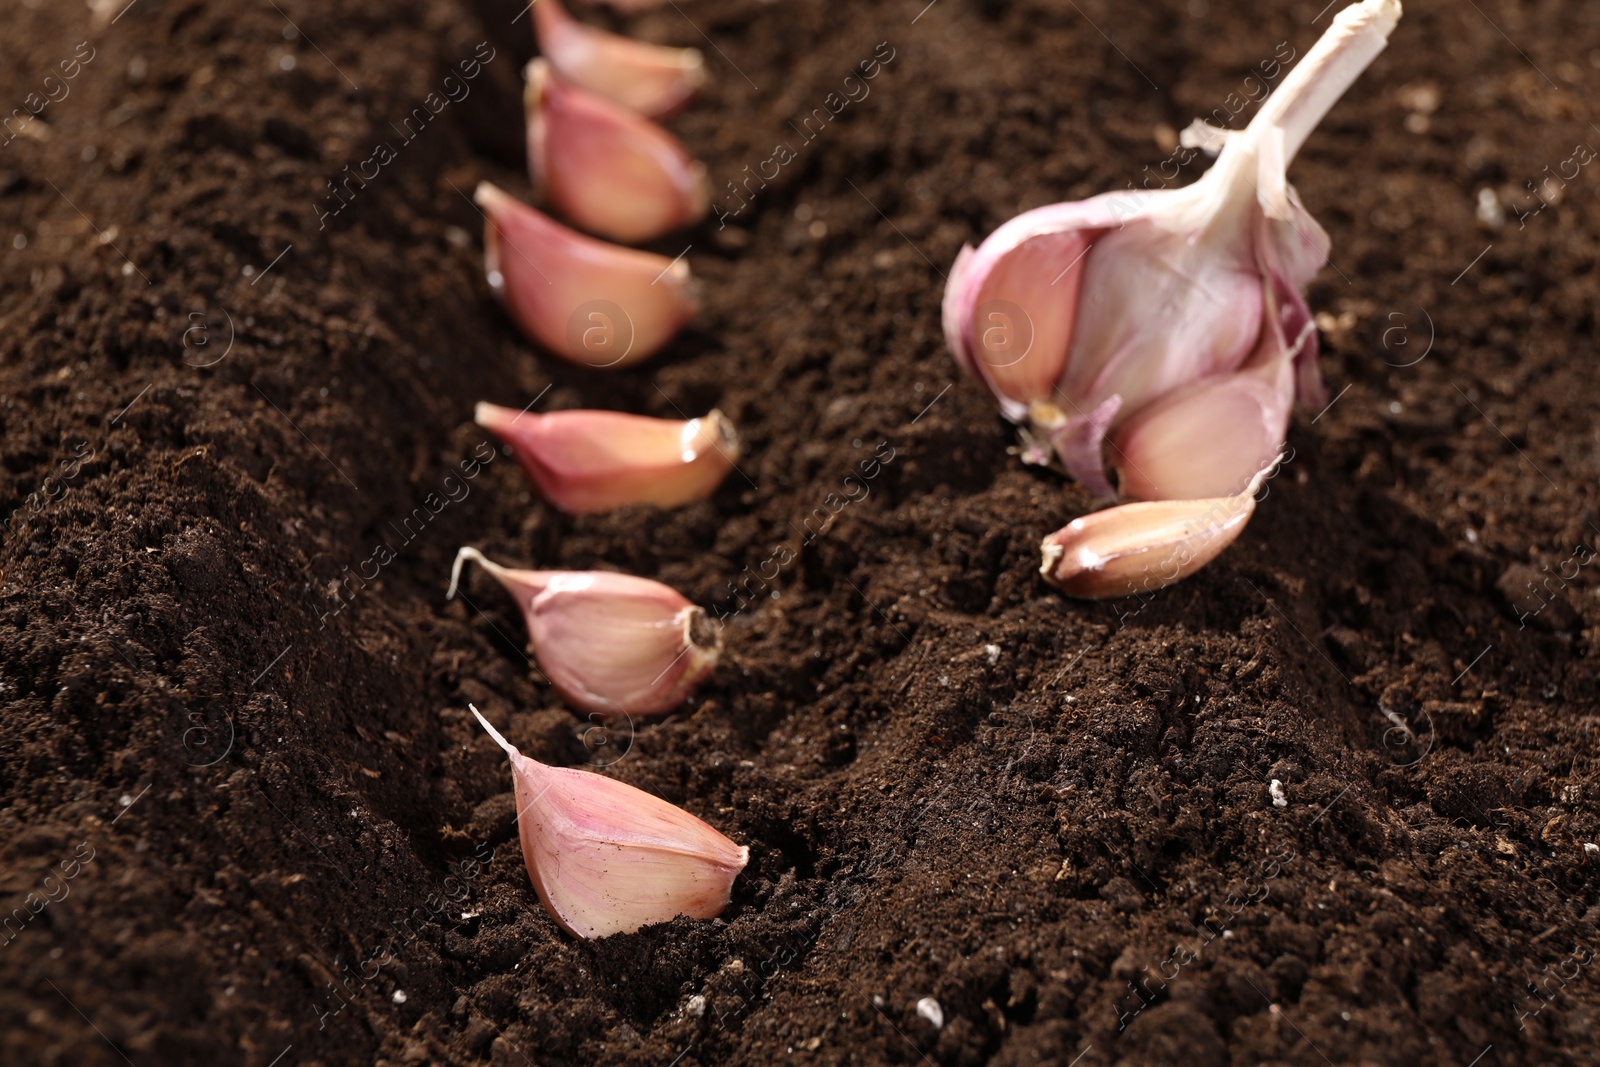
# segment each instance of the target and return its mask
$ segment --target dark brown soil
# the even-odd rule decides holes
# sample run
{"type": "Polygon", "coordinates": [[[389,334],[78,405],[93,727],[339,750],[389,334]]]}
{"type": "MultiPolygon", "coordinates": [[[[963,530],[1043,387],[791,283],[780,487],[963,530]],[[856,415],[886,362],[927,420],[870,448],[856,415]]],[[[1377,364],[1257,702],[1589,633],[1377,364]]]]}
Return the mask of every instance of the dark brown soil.
{"type": "Polygon", "coordinates": [[[847,3],[698,0],[610,24],[706,51],[715,79],[675,127],[710,170],[721,204],[784,143],[796,156],[734,216],[660,243],[702,280],[703,313],[661,358],[619,375],[582,372],[539,356],[517,337],[484,285],[473,183],[487,177],[523,194],[518,66],[533,53],[521,0],[208,1],[57,3],[5,4],[0,105],[51,92],[38,126],[0,146],[0,512],[8,516],[0,549],[0,904],[0,1059],[9,1064],[1056,1064],[1596,1064],[1600,709],[1596,397],[1596,175],[1574,146],[1599,146],[1600,12],[1582,3],[1413,0],[1391,46],[1309,142],[1291,177],[1334,239],[1333,262],[1313,288],[1334,406],[1296,418],[1290,462],[1240,542],[1200,576],[1143,602],[1091,605],[1051,595],[1035,578],[1038,539],[1091,506],[1080,489],[1018,463],[986,392],[957,376],[938,329],[942,275],[958,249],[1022,209],[1140,182],[1170,156],[1171,131],[1226,104],[1260,63],[1316,39],[1321,3],[847,3]],[[537,758],[598,764],[701,815],[753,851],[726,917],[578,944],[541,911],[517,854],[507,763],[466,714],[471,700],[537,758]],[[450,558],[466,542],[514,565],[617,568],[662,579],[729,617],[727,659],[688,709],[604,746],[529,673],[514,605],[479,572],[464,604],[443,601],[450,558]],[[601,406],[658,415],[726,410],[749,445],[742,472],[700,506],[570,520],[540,503],[503,456],[440,508],[447,477],[481,447],[472,402],[528,403],[601,406]],[[494,54],[410,144],[398,127],[461,63],[494,54]],[[811,140],[796,127],[874,53],[893,56],[811,140]],[[338,212],[327,183],[353,174],[386,141],[397,156],[338,212]],[[840,509],[846,477],[877,455],[869,496],[840,509]],[[1527,182],[1578,171],[1538,214],[1527,182]],[[397,555],[372,582],[342,586],[383,544],[397,555]],[[1479,218],[1480,189],[1506,207],[1500,228],[1479,218]]]}

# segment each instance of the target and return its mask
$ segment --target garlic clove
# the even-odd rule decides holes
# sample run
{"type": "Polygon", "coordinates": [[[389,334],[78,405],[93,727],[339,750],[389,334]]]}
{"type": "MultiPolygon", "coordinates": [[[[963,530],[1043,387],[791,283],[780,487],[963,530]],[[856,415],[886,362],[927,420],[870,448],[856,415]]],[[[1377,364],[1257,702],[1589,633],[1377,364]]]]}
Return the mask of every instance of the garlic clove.
{"type": "Polygon", "coordinates": [[[535,185],[554,208],[583,229],[617,241],[633,243],[648,241],[703,218],[710,204],[704,167],[690,157],[683,145],[663,128],[613,102],[570,84],[552,74],[548,60],[535,59],[526,68],[525,102],[530,173],[535,185]]]}
{"type": "Polygon", "coordinates": [[[1118,474],[1120,495],[1141,502],[1225,496],[1246,481],[1278,452],[1285,436],[1293,398],[1293,379],[1284,360],[1276,365],[1207,379],[1167,394],[1144,408],[1116,432],[1111,457],[1118,474]]]}
{"type": "Polygon", "coordinates": [[[661,349],[694,313],[688,262],[603,242],[573,231],[486,182],[478,185],[474,198],[486,215],[485,258],[489,283],[522,333],[552,353],[574,363],[600,369],[632,365],[661,349]]]}
{"type": "Polygon", "coordinates": [[[539,0],[532,8],[541,51],[557,74],[572,84],[650,118],[661,118],[676,112],[688,102],[706,79],[703,57],[697,49],[664,47],[638,41],[576,21],[556,0],[539,0]]]}
{"type": "Polygon", "coordinates": [[[1205,379],[1171,391],[1143,407],[1115,433],[1112,457],[1122,496],[1145,501],[1225,496],[1252,479],[1281,450],[1296,393],[1295,369],[1307,346],[1315,347],[1317,334],[1304,306],[1280,308],[1275,290],[1270,286],[1264,296],[1265,314],[1257,350],[1241,371],[1205,379]],[[1286,334],[1286,326],[1299,329],[1292,342],[1286,334]]]}
{"type": "Polygon", "coordinates": [[[1197,499],[1147,501],[1119,505],[1079,517],[1060,530],[1047,536],[1041,544],[1041,577],[1070,595],[1088,600],[1143,594],[1175,583],[1208,564],[1240,535],[1255,510],[1255,495],[1263,481],[1277,468],[1277,459],[1257,472],[1243,491],[1227,496],[1197,499]]]}
{"type": "Polygon", "coordinates": [[[552,505],[569,514],[592,514],[632,505],[651,504],[666,509],[708,498],[734,466],[739,454],[738,438],[730,421],[719,410],[690,421],[658,419],[606,411],[563,411],[540,415],[480,402],[474,420],[507,444],[532,482],[552,505]]]}
{"type": "Polygon", "coordinates": [[[520,842],[528,874],[543,906],[564,930],[586,940],[632,931],[677,917],[712,918],[720,914],[730,902],[733,882],[747,865],[749,852],[689,812],[630,785],[584,770],[552,767],[524,756],[489,724],[475,706],[469,705],[479,722],[511,760],[520,842]]]}
{"type": "Polygon", "coordinates": [[[1041,576],[1074,598],[1097,599],[1143,594],[1173,584],[1209,563],[1239,535],[1254,509],[1253,499],[1222,498],[1137,502],[1118,505],[1080,517],[1042,541],[1041,576]]]}
{"type": "Polygon", "coordinates": [[[1007,417],[1017,422],[1027,421],[1031,404],[1055,401],[1054,388],[1064,367],[1077,316],[1085,252],[1100,236],[1119,225],[1122,219],[1137,212],[1140,201],[1133,194],[1109,193],[1081,202],[1052,205],[1027,212],[1002,225],[976,249],[966,245],[958,255],[947,282],[942,307],[943,333],[960,367],[989,386],[1007,417]]]}
{"type": "Polygon", "coordinates": [[[463,546],[455,560],[447,599],[455,595],[462,567],[468,560],[479,563],[514,597],[523,613],[535,661],[554,687],[574,708],[611,718],[663,714],[679,706],[714,667],[721,653],[721,635],[704,611],[671,588],[653,580],[610,572],[535,571],[506,568],[489,560],[476,549],[463,546]]]}

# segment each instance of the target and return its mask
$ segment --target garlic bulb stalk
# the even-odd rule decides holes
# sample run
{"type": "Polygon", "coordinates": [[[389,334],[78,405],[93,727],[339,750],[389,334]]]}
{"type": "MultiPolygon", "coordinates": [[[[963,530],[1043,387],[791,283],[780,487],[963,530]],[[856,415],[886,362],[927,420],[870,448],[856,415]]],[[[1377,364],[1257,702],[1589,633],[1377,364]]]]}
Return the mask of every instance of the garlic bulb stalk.
{"type": "Polygon", "coordinates": [[[632,786],[589,771],[548,766],[523,755],[469,703],[479,723],[511,761],[520,842],[527,871],[540,900],[557,924],[576,937],[594,939],[681,917],[711,918],[721,914],[730,900],[733,882],[748,863],[749,852],[689,812],[632,786]]]}
{"type": "Polygon", "coordinates": [[[976,249],[963,248],[951,272],[942,307],[946,339],[959,365],[989,386],[1007,417],[1023,425],[1031,461],[1055,459],[1092,492],[1111,496],[1104,446],[1107,437],[1125,495],[1152,500],[1231,493],[1274,455],[1283,440],[1293,400],[1325,404],[1315,331],[1302,291],[1326,261],[1330,241],[1287,182],[1286,169],[1317,123],[1383,48],[1401,13],[1399,0],[1365,0],[1341,11],[1326,34],[1264,103],[1246,129],[1227,136],[1215,165],[1193,185],[1175,190],[1121,191],[1029,211],[999,228],[976,249]]]}

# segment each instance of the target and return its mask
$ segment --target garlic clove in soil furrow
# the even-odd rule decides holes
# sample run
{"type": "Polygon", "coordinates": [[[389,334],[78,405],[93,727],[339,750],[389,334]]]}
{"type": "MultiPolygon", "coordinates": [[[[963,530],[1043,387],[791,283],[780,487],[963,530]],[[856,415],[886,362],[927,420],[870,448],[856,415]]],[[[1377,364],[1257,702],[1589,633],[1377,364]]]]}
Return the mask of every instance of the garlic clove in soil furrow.
{"type": "Polygon", "coordinates": [[[1212,561],[1240,535],[1256,508],[1255,494],[1283,461],[1277,458],[1257,472],[1242,491],[1230,495],[1199,499],[1144,501],[1118,505],[1080,517],[1042,540],[1040,576],[1069,595],[1089,600],[1146,594],[1180,581],[1212,561]]]}
{"type": "Polygon", "coordinates": [[[1119,449],[1175,448],[1181,433],[1209,480],[1185,481],[1182,459],[1117,462],[1126,495],[1144,499],[1200,496],[1218,485],[1240,485],[1280,446],[1294,397],[1313,405],[1327,402],[1317,363],[1317,341],[1303,291],[1327,259],[1330,240],[1287,183],[1286,168],[1319,121],[1384,47],[1402,12],[1399,0],[1365,0],[1340,12],[1328,31],[1264,102],[1246,129],[1223,137],[1216,164],[1186,188],[1123,191],[1035,209],[1004,223],[977,248],[963,248],[950,274],[942,308],[946,339],[960,367],[987,384],[1007,418],[1025,425],[1026,459],[1045,463],[1053,456],[1090,491],[1111,496],[1102,443],[1108,433],[1119,449]],[[1213,406],[1194,398],[1145,415],[1147,408],[1199,383],[1240,375],[1235,385],[1212,392],[1213,406]],[[1251,431],[1232,432],[1232,420],[1248,417],[1251,431]],[[1141,480],[1132,467],[1163,469],[1141,480]]]}
{"type": "Polygon", "coordinates": [[[484,181],[477,188],[474,199],[486,215],[485,256],[488,281],[523,334],[550,352],[573,363],[599,369],[629,366],[657,352],[689,321],[694,311],[688,262],[603,242],[569,229],[484,181]]]}
{"type": "Polygon", "coordinates": [[[622,507],[649,504],[667,509],[708,498],[734,466],[739,454],[738,438],[730,421],[718,410],[693,420],[667,420],[606,411],[583,410],[536,414],[480,402],[474,420],[505,443],[541,494],[554,506],[569,514],[601,513],[622,507]]]}
{"type": "Polygon", "coordinates": [[[718,916],[730,901],[733,882],[747,865],[749,852],[689,812],[630,785],[584,770],[552,767],[524,756],[488,723],[475,706],[469,705],[476,718],[511,761],[520,842],[529,878],[546,910],[564,930],[580,938],[595,939],[683,916],[703,919],[718,916]]]}
{"type": "Polygon", "coordinates": [[[650,118],[662,118],[682,109],[706,79],[703,57],[697,49],[665,47],[641,42],[576,21],[556,0],[539,0],[532,9],[541,52],[557,74],[572,84],[650,118]]]}
{"type": "Polygon", "coordinates": [[[534,59],[526,69],[525,105],[530,176],[548,204],[579,227],[613,240],[631,243],[645,242],[703,218],[710,204],[704,166],[693,160],[680,142],[660,126],[604,98],[570,84],[552,73],[548,60],[534,59]]]}
{"type": "Polygon", "coordinates": [[[463,547],[455,560],[447,599],[456,595],[462,566],[470,560],[484,567],[516,601],[522,611],[537,666],[566,701],[575,708],[609,718],[663,714],[679,706],[714,667],[721,653],[721,635],[704,610],[661,582],[629,575],[598,571],[538,571],[506,568],[489,560],[475,548],[463,547]]]}

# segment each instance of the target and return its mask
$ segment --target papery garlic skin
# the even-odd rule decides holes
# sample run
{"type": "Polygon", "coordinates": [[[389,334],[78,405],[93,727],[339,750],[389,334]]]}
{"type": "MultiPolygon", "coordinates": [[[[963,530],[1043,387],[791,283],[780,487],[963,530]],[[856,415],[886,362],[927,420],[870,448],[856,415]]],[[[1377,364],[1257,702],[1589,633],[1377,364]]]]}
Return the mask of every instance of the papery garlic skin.
{"type": "Polygon", "coordinates": [[[1255,511],[1257,491],[1284,461],[1285,452],[1257,471],[1239,492],[1219,497],[1134,502],[1115,506],[1079,517],[1041,542],[1041,577],[1070,595],[1089,600],[1144,594],[1175,583],[1205,566],[1236,540],[1255,511]]]}
{"type": "Polygon", "coordinates": [[[660,126],[604,98],[564,82],[552,73],[548,61],[536,58],[526,69],[525,104],[530,175],[536,187],[556,211],[583,229],[619,242],[640,244],[702,219],[710,206],[704,165],[693,160],[680,142],[660,126]]]}
{"type": "Polygon", "coordinates": [[[558,75],[573,84],[649,118],[663,118],[683,108],[706,79],[703,57],[697,49],[664,47],[635,40],[576,21],[556,0],[537,0],[532,9],[541,52],[558,75]]]}
{"type": "Polygon", "coordinates": [[[719,410],[693,420],[666,420],[606,411],[580,410],[538,414],[479,403],[474,420],[504,442],[545,499],[569,515],[600,513],[627,506],[650,505],[671,509],[709,497],[731,471],[739,455],[738,438],[731,423],[719,410]]]}
{"type": "Polygon", "coordinates": [[[1330,241],[1287,183],[1286,168],[1317,122],[1383,48],[1401,13],[1399,0],[1365,0],[1339,13],[1328,32],[1264,102],[1247,129],[1227,135],[1216,163],[1197,183],[1181,189],[1113,192],[1082,201],[1034,209],[1002,225],[976,249],[964,248],[951,271],[942,306],[946,339],[959,365],[988,385],[1008,418],[1027,425],[1028,459],[1055,458],[1092,492],[1111,496],[1102,438],[1114,436],[1113,461],[1125,477],[1134,468],[1170,467],[1165,475],[1127,481],[1124,495],[1198,496],[1207,486],[1178,477],[1183,458],[1154,454],[1205,445],[1218,469],[1211,481],[1235,484],[1281,444],[1282,436],[1262,448],[1254,432],[1229,433],[1241,407],[1263,405],[1253,421],[1285,428],[1294,397],[1312,405],[1326,403],[1304,289],[1327,259],[1330,241]],[[1211,415],[1195,400],[1179,417],[1170,412],[1146,415],[1143,433],[1130,431],[1137,454],[1115,435],[1147,407],[1197,383],[1245,373],[1211,415]],[[997,347],[986,332],[997,315],[1032,343],[997,347]],[[1148,428],[1160,414],[1167,432],[1148,428]],[[1294,385],[1287,394],[1279,387],[1286,374],[1294,385]]]}
{"type": "Polygon", "coordinates": [[[627,784],[588,771],[551,767],[524,756],[491,726],[475,706],[469,705],[479,722],[511,760],[521,848],[530,880],[547,911],[564,930],[580,938],[595,939],[684,916],[703,919],[720,915],[730,902],[733,882],[747,865],[749,852],[689,812],[627,784]]]}
{"type": "Polygon", "coordinates": [[[553,686],[572,707],[609,718],[663,714],[679,706],[715,666],[721,654],[721,636],[705,611],[666,585],[646,578],[601,571],[544,571],[509,569],[491,561],[475,548],[462,547],[456,559],[447,598],[455,596],[462,566],[470,560],[484,567],[514,597],[523,613],[535,661],[553,686]]]}
{"type": "Polygon", "coordinates": [[[553,354],[574,363],[600,370],[633,365],[660,350],[691,318],[695,309],[688,262],[600,241],[567,228],[487,182],[478,185],[474,198],[485,214],[485,261],[489,283],[522,333],[553,354]]]}

